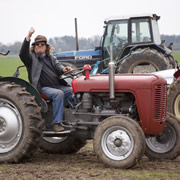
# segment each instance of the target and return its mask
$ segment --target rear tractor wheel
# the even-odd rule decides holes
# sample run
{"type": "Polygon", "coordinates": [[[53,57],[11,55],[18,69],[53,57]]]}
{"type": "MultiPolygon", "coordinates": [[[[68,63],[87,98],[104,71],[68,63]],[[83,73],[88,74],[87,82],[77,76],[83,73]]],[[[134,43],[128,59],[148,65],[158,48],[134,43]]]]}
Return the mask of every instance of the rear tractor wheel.
{"type": "Polygon", "coordinates": [[[54,154],[72,154],[78,152],[80,149],[86,145],[86,140],[82,140],[71,135],[72,136],[58,137],[43,137],[40,142],[40,147],[42,151],[47,153],[54,154]]]}
{"type": "Polygon", "coordinates": [[[31,157],[38,147],[39,142],[41,135],[41,129],[43,125],[43,120],[42,122],[41,114],[39,108],[34,99],[25,89],[18,85],[12,83],[6,82],[0,82],[0,162],[4,162],[8,163],[12,162],[15,163],[19,162],[24,161],[31,157]]]}
{"type": "Polygon", "coordinates": [[[143,52],[143,49],[138,49],[134,51],[135,54],[128,57],[121,62],[117,71],[119,73],[149,73],[158,71],[163,70],[169,69],[170,65],[169,63],[163,54],[154,49],[148,49],[143,52]],[[140,53],[141,51],[142,53],[140,53]]]}

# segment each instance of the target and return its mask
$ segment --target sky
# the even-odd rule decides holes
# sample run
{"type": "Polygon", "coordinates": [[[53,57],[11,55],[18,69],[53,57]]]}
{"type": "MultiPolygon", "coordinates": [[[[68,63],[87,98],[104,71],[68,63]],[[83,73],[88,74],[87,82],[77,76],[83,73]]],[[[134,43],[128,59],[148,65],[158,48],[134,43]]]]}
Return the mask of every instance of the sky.
{"type": "Polygon", "coordinates": [[[134,15],[146,13],[156,14],[160,16],[159,24],[160,34],[171,35],[180,35],[180,0],[0,0],[0,43],[7,44],[11,44],[17,41],[23,41],[28,32],[31,27],[34,27],[35,31],[32,40],[39,34],[44,35],[48,38],[61,37],[66,35],[71,36],[75,36],[74,19],[77,18],[78,28],[78,38],[83,37],[88,38],[97,35],[103,35],[104,28],[103,27],[105,19],[109,17],[114,16],[134,15]]]}

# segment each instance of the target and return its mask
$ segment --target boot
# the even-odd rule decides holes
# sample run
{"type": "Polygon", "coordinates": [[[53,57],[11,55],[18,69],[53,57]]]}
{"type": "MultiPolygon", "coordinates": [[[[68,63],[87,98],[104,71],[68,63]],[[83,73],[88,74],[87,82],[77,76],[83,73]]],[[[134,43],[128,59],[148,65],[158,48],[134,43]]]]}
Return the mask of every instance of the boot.
{"type": "Polygon", "coordinates": [[[63,128],[60,124],[56,123],[53,125],[53,130],[56,132],[60,132],[65,130],[64,127],[63,128]]]}

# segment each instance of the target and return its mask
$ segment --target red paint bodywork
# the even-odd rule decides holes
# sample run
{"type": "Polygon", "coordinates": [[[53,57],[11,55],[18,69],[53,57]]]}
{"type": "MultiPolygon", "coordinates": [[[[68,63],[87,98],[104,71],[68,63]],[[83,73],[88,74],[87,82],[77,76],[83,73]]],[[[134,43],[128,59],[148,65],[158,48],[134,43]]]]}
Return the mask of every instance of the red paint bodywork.
{"type": "Polygon", "coordinates": [[[176,79],[180,77],[180,69],[178,69],[174,74],[174,76],[176,79]]]}
{"type": "MultiPolygon", "coordinates": [[[[145,134],[158,134],[162,132],[164,128],[166,120],[166,115],[167,95],[166,80],[158,76],[150,74],[117,74],[114,76],[115,88],[115,92],[129,92],[133,94],[136,100],[136,103],[140,119],[140,124],[145,134]]],[[[72,81],[72,86],[74,93],[83,92],[109,92],[109,75],[97,75],[89,76],[89,79],[86,80],[85,76],[82,76],[72,81]]]]}

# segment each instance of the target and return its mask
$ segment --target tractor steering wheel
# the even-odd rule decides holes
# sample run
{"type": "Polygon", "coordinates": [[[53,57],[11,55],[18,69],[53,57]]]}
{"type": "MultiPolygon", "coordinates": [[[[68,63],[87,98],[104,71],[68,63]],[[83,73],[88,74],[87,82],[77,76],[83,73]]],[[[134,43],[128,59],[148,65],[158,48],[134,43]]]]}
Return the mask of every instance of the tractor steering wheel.
{"type": "Polygon", "coordinates": [[[76,72],[76,69],[72,69],[71,71],[68,71],[58,77],[61,79],[67,79],[68,78],[75,79],[77,75],[78,75],[84,72],[84,70],[79,70],[81,71],[76,72]]]}

